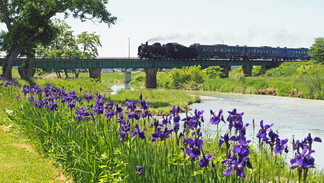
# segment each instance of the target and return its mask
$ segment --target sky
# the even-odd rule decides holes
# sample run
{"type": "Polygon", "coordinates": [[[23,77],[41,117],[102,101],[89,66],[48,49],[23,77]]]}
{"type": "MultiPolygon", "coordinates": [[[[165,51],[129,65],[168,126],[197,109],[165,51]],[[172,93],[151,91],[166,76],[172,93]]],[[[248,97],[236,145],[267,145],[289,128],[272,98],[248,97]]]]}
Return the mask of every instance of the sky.
{"type": "MultiPolygon", "coordinates": [[[[150,40],[149,44],[156,42],[163,44],[170,42],[177,42],[185,46],[189,46],[194,43],[198,43],[206,45],[219,44],[235,45],[285,47],[297,48],[302,47],[309,48],[314,42],[314,38],[320,37],[324,37],[324,0],[207,0],[110,0],[106,6],[111,15],[118,17],[116,23],[109,28],[106,24],[95,23],[90,21],[84,22],[71,17],[65,20],[74,30],[75,35],[85,31],[99,35],[102,47],[98,49],[99,53],[99,57],[128,57],[130,52],[130,57],[137,57],[137,49],[140,44],[150,40]]],[[[63,19],[63,15],[58,15],[55,17],[63,19]]],[[[4,23],[0,28],[5,29],[4,23]]]]}

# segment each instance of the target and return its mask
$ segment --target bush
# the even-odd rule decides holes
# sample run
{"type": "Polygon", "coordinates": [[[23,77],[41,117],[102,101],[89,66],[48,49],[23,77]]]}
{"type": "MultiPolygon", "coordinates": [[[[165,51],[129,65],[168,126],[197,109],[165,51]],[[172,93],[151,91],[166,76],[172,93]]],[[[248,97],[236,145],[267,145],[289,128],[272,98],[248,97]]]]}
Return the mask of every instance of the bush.
{"type": "Polygon", "coordinates": [[[205,71],[208,78],[211,79],[219,78],[223,76],[224,75],[223,70],[224,69],[219,66],[209,66],[211,67],[207,67],[207,68],[203,70],[205,71]]]}

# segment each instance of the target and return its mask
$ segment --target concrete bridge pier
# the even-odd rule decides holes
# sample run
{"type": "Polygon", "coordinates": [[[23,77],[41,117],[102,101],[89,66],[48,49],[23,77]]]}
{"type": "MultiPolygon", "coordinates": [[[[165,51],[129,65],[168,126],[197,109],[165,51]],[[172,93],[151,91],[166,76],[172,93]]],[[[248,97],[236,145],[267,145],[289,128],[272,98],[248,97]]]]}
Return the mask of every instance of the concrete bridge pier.
{"type": "Polygon", "coordinates": [[[273,61],[272,60],[271,65],[266,66],[262,66],[262,70],[264,71],[274,68],[278,66],[278,62],[277,61],[273,61]]]}
{"type": "Polygon", "coordinates": [[[156,76],[158,69],[159,68],[144,68],[144,69],[146,76],[145,82],[146,86],[146,88],[157,88],[156,76]]]}
{"type": "Polygon", "coordinates": [[[99,79],[100,81],[101,75],[101,68],[89,68],[89,77],[95,79],[99,79]]]}
{"type": "Polygon", "coordinates": [[[124,83],[129,83],[131,80],[131,69],[125,69],[124,72],[124,83]]]}
{"type": "Polygon", "coordinates": [[[244,76],[252,76],[252,70],[253,66],[252,65],[248,65],[247,67],[247,65],[243,65],[242,67],[244,76]]]}
{"type": "Polygon", "coordinates": [[[223,73],[224,75],[220,78],[228,78],[229,76],[229,71],[231,70],[231,66],[226,66],[228,65],[224,66],[220,66],[222,69],[223,67],[223,73]]]}

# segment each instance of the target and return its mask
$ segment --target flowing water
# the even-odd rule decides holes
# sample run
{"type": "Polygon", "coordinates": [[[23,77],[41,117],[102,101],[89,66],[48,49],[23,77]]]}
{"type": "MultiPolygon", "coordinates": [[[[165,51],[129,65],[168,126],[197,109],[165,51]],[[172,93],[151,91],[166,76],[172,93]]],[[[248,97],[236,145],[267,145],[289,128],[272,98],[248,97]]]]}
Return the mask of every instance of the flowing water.
{"type": "MultiPolygon", "coordinates": [[[[213,99],[203,101],[203,103],[190,105],[191,109],[204,110],[204,114],[205,122],[204,127],[209,132],[213,133],[217,130],[216,126],[209,124],[210,110],[217,111],[223,108],[225,121],[228,115],[228,111],[232,111],[235,107],[239,113],[244,112],[243,118],[243,122],[251,124],[247,128],[247,134],[252,140],[253,129],[252,121],[254,118],[255,124],[255,135],[260,127],[260,121],[263,120],[263,124],[274,124],[271,129],[279,132],[279,138],[283,139],[288,137],[290,144],[294,134],[295,140],[303,140],[310,132],[312,137],[312,138],[319,137],[323,140],[323,143],[314,142],[312,148],[316,152],[312,154],[315,159],[315,164],[322,168],[324,167],[324,101],[274,96],[239,94],[228,93],[208,92],[190,92],[188,93],[193,94],[213,97],[213,99]]],[[[227,124],[223,124],[221,135],[228,128],[227,124]]],[[[292,155],[291,149],[289,155],[292,155]]]]}
{"type": "MultiPolygon", "coordinates": [[[[271,129],[278,132],[281,139],[288,138],[289,140],[289,144],[291,144],[293,135],[294,135],[295,140],[303,140],[310,132],[313,139],[316,137],[320,137],[323,141],[323,143],[314,142],[312,148],[316,152],[312,154],[315,159],[315,164],[321,168],[324,168],[324,101],[295,98],[273,96],[240,94],[196,91],[188,91],[189,94],[207,96],[211,99],[205,100],[201,103],[189,105],[194,110],[204,110],[204,120],[205,118],[204,128],[208,134],[214,134],[217,130],[217,126],[209,124],[210,110],[218,112],[219,109],[223,109],[225,121],[228,115],[228,111],[232,111],[235,107],[239,113],[244,112],[243,118],[243,122],[251,124],[247,128],[247,136],[252,140],[253,129],[252,121],[254,118],[255,124],[255,136],[260,126],[260,121],[263,120],[264,124],[274,124],[271,129]]],[[[223,123],[220,125],[221,135],[223,135],[227,129],[228,125],[223,123]]],[[[124,89],[124,85],[114,85],[110,87],[114,90],[127,89],[128,85],[124,89]]],[[[290,148],[289,156],[293,156],[291,149],[290,148]]]]}

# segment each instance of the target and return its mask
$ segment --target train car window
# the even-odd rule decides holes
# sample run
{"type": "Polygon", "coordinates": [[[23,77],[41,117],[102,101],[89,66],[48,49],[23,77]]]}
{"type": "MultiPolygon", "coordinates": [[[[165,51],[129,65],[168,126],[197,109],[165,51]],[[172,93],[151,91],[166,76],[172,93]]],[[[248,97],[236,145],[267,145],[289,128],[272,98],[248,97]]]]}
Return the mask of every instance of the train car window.
{"type": "Polygon", "coordinates": [[[235,51],[236,52],[238,52],[236,48],[235,51]]]}
{"type": "Polygon", "coordinates": [[[223,51],[222,47],[221,49],[220,49],[222,53],[223,51]]]}

